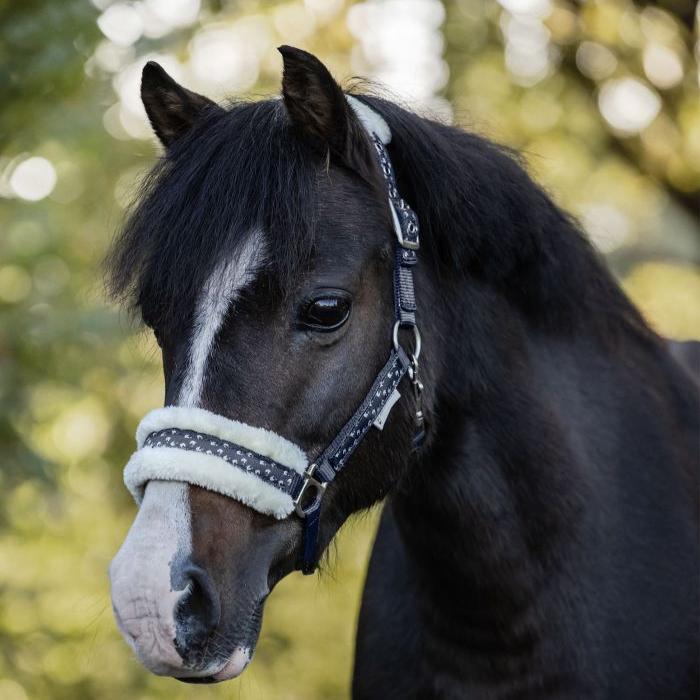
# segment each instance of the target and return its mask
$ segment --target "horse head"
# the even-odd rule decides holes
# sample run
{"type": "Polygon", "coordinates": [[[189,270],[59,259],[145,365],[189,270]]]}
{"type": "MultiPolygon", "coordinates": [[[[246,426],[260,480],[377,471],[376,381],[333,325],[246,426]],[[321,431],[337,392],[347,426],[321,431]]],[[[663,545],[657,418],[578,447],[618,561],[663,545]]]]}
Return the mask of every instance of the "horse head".
{"type": "Polygon", "coordinates": [[[409,299],[396,320],[394,275],[404,275],[398,305],[409,275],[397,260],[397,249],[413,265],[415,246],[396,247],[396,233],[416,225],[397,218],[410,211],[386,178],[389,161],[381,157],[392,134],[385,120],[363,100],[346,96],[321,62],[306,52],[284,46],[283,99],[222,107],[178,85],[155,63],[145,65],[141,94],[150,122],[165,149],[110,256],[112,289],[133,304],[161,347],[165,381],[165,407],[150,414],[139,426],[138,449],[126,470],[126,481],[141,508],[110,569],[113,605],[119,627],[144,665],[154,672],[196,682],[225,680],[239,675],[251,659],[259,632],[264,602],[278,581],[298,567],[310,572],[337,531],[352,513],[376,503],[398,482],[411,463],[416,407],[412,398],[397,402],[397,385],[407,373],[419,390],[409,299]],[[318,462],[340,435],[351,464],[318,462]]]}

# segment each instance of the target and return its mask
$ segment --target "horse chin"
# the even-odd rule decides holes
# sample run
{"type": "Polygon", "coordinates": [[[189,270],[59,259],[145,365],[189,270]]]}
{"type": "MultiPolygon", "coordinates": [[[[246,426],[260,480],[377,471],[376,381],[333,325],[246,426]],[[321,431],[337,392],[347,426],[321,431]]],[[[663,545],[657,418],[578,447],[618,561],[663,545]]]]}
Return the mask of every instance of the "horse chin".
{"type": "Polygon", "coordinates": [[[229,658],[214,672],[208,669],[194,676],[176,676],[176,679],[191,684],[211,684],[233,679],[239,676],[248,666],[253,656],[254,650],[249,647],[241,646],[237,646],[234,650],[229,658]]]}
{"type": "MultiPolygon", "coordinates": [[[[254,654],[261,627],[264,604],[268,594],[258,600],[257,604],[253,607],[251,615],[243,635],[238,637],[238,642],[233,645],[233,649],[227,658],[213,660],[204,667],[188,673],[180,673],[176,675],[177,679],[189,683],[216,683],[234,679],[243,673],[251,661],[254,654]]],[[[225,636],[219,631],[220,643],[225,636]]]]}
{"type": "Polygon", "coordinates": [[[237,647],[222,668],[217,673],[213,674],[212,679],[217,682],[233,679],[240,675],[247,667],[252,657],[254,650],[248,647],[237,647]]]}

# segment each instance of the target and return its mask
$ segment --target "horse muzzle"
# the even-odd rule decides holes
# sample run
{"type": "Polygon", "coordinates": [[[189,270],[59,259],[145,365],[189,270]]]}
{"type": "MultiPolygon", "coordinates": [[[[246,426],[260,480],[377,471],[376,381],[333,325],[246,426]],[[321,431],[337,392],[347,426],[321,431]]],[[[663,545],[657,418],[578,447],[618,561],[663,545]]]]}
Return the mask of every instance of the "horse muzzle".
{"type": "Polygon", "coordinates": [[[267,594],[265,575],[260,575],[260,586],[250,579],[222,586],[206,568],[195,562],[192,550],[191,515],[189,501],[189,485],[177,482],[151,481],[145,490],[141,507],[125,541],[110,566],[112,604],[119,629],[143,665],[155,674],[175,677],[183,681],[212,682],[234,678],[244,670],[251,659],[260,623],[263,602],[267,594]]]}

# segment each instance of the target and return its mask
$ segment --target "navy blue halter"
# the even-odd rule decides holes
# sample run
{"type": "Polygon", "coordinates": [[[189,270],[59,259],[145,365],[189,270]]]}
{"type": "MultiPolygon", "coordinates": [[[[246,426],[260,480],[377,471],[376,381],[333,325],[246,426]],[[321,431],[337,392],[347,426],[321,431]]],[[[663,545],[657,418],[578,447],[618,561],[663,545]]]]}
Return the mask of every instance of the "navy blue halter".
{"type": "MultiPolygon", "coordinates": [[[[371,136],[386,186],[396,237],[394,273],[394,296],[395,318],[393,329],[393,340],[388,359],[374,381],[365,398],[332,442],[301,475],[283,465],[232,443],[227,449],[239,453],[242,449],[248,458],[242,462],[227,458],[223,447],[216,452],[235,468],[251,470],[259,478],[293,498],[296,513],[303,521],[302,552],[297,566],[305,575],[315,572],[318,556],[318,539],[322,498],[327,486],[343,468],[353,453],[372,426],[381,431],[392,408],[401,396],[396,389],[405,374],[409,374],[416,403],[414,447],[420,446],[424,438],[425,432],[421,403],[422,385],[418,378],[418,360],[421,349],[421,340],[417,325],[413,273],[419,247],[419,228],[417,216],[399,194],[393,168],[385,146],[374,132],[371,136]],[[414,346],[410,355],[405,351],[399,342],[399,332],[402,328],[411,329],[414,335],[414,346]]],[[[158,441],[159,433],[154,431],[146,440],[147,446],[158,441]]],[[[213,436],[202,435],[203,440],[223,442],[213,436]]],[[[175,441],[168,444],[181,449],[191,449],[175,441]]],[[[168,435],[178,429],[167,429],[168,435]]]]}

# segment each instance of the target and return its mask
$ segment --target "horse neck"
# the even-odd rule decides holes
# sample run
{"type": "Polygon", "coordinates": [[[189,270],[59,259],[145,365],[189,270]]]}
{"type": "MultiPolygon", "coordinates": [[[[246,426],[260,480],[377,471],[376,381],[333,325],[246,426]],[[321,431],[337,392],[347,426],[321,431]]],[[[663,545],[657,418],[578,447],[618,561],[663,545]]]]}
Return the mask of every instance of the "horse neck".
{"type": "MultiPolygon", "coordinates": [[[[660,378],[658,385],[648,375],[659,372],[664,356],[659,343],[650,335],[643,339],[625,335],[605,341],[597,329],[584,327],[574,332],[540,331],[496,292],[474,286],[467,288],[455,310],[429,320],[425,354],[429,366],[431,349],[442,356],[426,369],[427,381],[437,383],[433,406],[433,434],[429,447],[390,501],[408,557],[414,562],[436,628],[453,632],[459,621],[465,634],[493,635],[505,644],[519,644],[524,636],[542,634],[539,621],[548,592],[570,586],[591,535],[592,525],[610,506],[595,479],[634,479],[633,470],[644,467],[625,455],[630,446],[620,441],[620,414],[630,413],[629,402],[634,401],[635,430],[649,432],[644,448],[650,460],[665,454],[664,436],[654,426],[659,417],[658,390],[669,377],[660,378]]],[[[617,486],[629,490],[631,482],[617,486]]]]}

